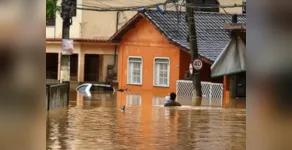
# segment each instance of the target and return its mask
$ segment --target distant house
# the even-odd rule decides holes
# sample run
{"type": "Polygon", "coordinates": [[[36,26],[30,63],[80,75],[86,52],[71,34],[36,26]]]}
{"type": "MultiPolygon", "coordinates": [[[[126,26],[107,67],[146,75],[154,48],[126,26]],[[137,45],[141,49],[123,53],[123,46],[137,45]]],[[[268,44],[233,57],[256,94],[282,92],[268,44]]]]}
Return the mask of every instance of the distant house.
{"type": "MultiPolygon", "coordinates": [[[[176,81],[185,77],[185,73],[188,69],[191,58],[190,57],[190,50],[189,43],[187,39],[188,33],[188,27],[185,21],[185,12],[178,13],[174,11],[169,11],[162,14],[156,11],[150,11],[150,10],[143,13],[139,13],[136,15],[109,39],[114,43],[119,43],[118,76],[119,88],[129,87],[133,90],[150,90],[170,92],[171,91],[176,91],[176,81]]],[[[232,15],[209,12],[196,12],[195,16],[196,20],[198,46],[200,58],[204,63],[201,72],[201,81],[208,81],[223,83],[223,77],[212,79],[210,67],[228,43],[230,40],[229,32],[223,29],[224,24],[232,22],[232,15]]],[[[239,15],[238,20],[240,22],[245,22],[245,15],[239,15]]]]}
{"type": "Polygon", "coordinates": [[[212,77],[220,77],[224,76],[224,100],[227,107],[229,104],[233,105],[231,101],[235,99],[246,99],[246,23],[238,22],[236,15],[234,15],[233,23],[230,24],[228,23],[224,25],[224,29],[231,31],[231,37],[230,41],[225,48],[217,58],[211,67],[211,73],[212,77]]]}

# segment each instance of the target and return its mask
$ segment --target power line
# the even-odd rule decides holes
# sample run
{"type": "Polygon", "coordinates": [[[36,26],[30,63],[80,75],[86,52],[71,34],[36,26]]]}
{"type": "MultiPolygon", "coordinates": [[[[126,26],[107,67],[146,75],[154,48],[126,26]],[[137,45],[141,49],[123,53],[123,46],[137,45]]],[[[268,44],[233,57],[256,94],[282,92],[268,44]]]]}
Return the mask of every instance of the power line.
{"type": "Polygon", "coordinates": [[[160,5],[164,5],[167,3],[165,2],[163,3],[158,3],[149,5],[141,6],[124,7],[115,7],[105,8],[93,6],[81,4],[77,5],[79,6],[83,6],[81,7],[76,7],[75,9],[85,10],[98,11],[127,11],[136,10],[140,8],[145,8],[145,9],[149,8],[153,8],[158,6],[160,5]]]}
{"type": "MultiPolygon", "coordinates": [[[[75,9],[85,10],[96,11],[127,11],[136,10],[140,8],[145,8],[145,9],[149,8],[153,8],[161,5],[165,5],[165,3],[157,3],[159,4],[154,4],[145,6],[141,6],[125,7],[111,7],[107,8],[94,6],[86,5],[78,5],[83,7],[76,7],[75,9]]],[[[232,5],[211,5],[213,6],[208,5],[204,6],[200,5],[193,6],[195,5],[190,5],[178,4],[178,6],[189,8],[205,9],[220,8],[221,8],[226,12],[225,8],[230,8],[243,7],[246,5],[236,5],[238,4],[232,5]]]]}
{"type": "Polygon", "coordinates": [[[207,8],[205,9],[212,8],[230,8],[243,7],[247,5],[240,5],[236,4],[232,5],[227,5],[213,4],[196,5],[182,4],[183,7],[198,8],[207,8]]]}

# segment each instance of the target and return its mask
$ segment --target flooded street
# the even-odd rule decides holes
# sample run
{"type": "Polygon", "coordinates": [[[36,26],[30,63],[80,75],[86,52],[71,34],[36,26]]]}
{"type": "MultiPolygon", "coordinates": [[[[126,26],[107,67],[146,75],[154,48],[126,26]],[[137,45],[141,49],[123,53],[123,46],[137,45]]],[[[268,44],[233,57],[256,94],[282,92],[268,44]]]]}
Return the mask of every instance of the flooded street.
{"type": "Polygon", "coordinates": [[[99,92],[92,95],[91,99],[84,97],[78,93],[71,93],[71,100],[69,108],[50,111],[47,116],[47,149],[74,150],[123,149],[145,149],[149,150],[154,149],[178,149],[185,150],[189,149],[204,150],[246,150],[246,110],[238,108],[226,108],[196,107],[185,105],[179,108],[163,108],[164,100],[161,95],[150,92],[137,93],[131,94],[125,93],[115,93],[117,94],[99,92]],[[126,105],[125,113],[120,111],[120,106],[126,105]]]}

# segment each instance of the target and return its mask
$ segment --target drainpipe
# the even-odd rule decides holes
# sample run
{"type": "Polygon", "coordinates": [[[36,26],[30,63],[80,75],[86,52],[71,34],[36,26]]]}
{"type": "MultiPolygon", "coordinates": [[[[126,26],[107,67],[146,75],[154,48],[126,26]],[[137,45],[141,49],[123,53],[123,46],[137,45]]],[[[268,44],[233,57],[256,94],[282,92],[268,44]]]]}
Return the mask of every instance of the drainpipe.
{"type": "MultiPolygon", "coordinates": [[[[114,67],[115,73],[117,71],[116,68],[116,63],[117,59],[116,61],[117,53],[117,47],[115,44],[114,49],[115,49],[114,52],[115,50],[114,55],[114,67]]],[[[120,11],[117,11],[116,25],[116,31],[115,32],[119,31],[118,30],[118,26],[119,22],[120,11]]]]}

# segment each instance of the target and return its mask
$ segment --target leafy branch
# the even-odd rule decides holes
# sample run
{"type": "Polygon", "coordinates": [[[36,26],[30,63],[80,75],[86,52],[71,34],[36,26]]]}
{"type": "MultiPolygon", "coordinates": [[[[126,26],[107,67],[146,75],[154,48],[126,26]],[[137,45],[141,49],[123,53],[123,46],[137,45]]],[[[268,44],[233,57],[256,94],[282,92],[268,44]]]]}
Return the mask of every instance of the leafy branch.
{"type": "Polygon", "coordinates": [[[57,1],[59,0],[46,0],[46,18],[55,18],[56,16],[56,12],[58,12],[62,9],[58,6],[57,5],[57,1]]]}

